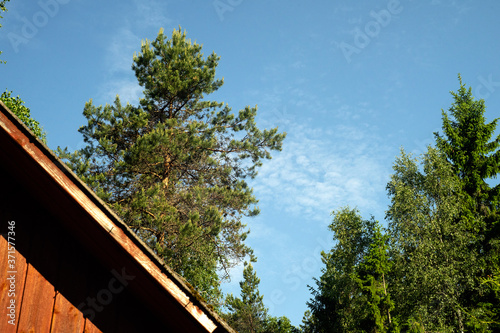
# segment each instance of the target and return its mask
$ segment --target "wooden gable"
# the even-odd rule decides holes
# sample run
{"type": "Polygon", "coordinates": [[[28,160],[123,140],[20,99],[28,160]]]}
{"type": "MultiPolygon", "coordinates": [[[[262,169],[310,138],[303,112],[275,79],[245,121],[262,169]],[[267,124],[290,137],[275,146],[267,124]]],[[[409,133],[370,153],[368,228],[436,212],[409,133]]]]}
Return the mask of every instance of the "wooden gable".
{"type": "Polygon", "coordinates": [[[160,260],[120,219],[47,148],[0,102],[0,295],[0,332],[230,332],[234,331],[218,317],[181,278],[160,260]]]}

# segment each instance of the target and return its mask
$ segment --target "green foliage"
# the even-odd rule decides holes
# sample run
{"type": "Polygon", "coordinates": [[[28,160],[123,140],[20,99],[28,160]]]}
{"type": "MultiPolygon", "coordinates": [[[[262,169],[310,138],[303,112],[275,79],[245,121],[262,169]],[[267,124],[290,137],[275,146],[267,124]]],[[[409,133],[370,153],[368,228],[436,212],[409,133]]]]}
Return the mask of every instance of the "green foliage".
{"type": "Polygon", "coordinates": [[[492,275],[489,275],[485,278],[480,279],[481,283],[491,290],[494,295],[489,302],[481,303],[479,308],[481,312],[469,321],[469,324],[477,330],[474,331],[488,331],[493,333],[493,329],[499,330],[500,328],[500,269],[497,265],[492,271],[493,271],[492,275]],[[490,327],[492,330],[488,330],[490,327]]]}
{"type": "Polygon", "coordinates": [[[26,107],[24,101],[21,100],[19,96],[15,97],[12,96],[12,93],[7,90],[0,96],[0,100],[21,120],[42,142],[46,143],[46,134],[43,129],[38,122],[31,117],[30,113],[30,109],[26,107]]]}
{"type": "Polygon", "coordinates": [[[367,255],[364,257],[357,270],[351,277],[358,285],[362,293],[366,294],[367,304],[370,309],[370,315],[374,332],[399,332],[398,324],[391,317],[391,312],[395,307],[394,303],[391,299],[388,289],[387,279],[392,265],[388,257],[388,236],[382,233],[381,228],[377,221],[374,227],[373,234],[367,255]]]}
{"type": "Polygon", "coordinates": [[[203,296],[216,305],[221,301],[220,278],[225,278],[229,269],[252,252],[244,243],[248,233],[241,220],[243,216],[252,216],[258,214],[257,201],[245,179],[255,177],[263,159],[271,158],[270,150],[280,150],[285,134],[278,133],[277,128],[260,131],[255,122],[257,108],[247,107],[235,114],[223,103],[206,100],[206,96],[218,90],[224,82],[214,77],[219,57],[214,53],[204,58],[200,45],[191,42],[180,29],[173,31],[171,38],[167,38],[161,29],[155,41],[143,41],[140,53],[134,55],[133,69],[140,85],[144,87],[144,97],[138,106],[122,105],[118,96],[113,105],[95,106],[91,100],[85,105],[84,115],[89,123],[80,128],[87,146],[71,154],[60,149],[59,153],[86,183],[121,216],[123,220],[173,268],[195,286],[203,296]]]}
{"type": "Polygon", "coordinates": [[[398,332],[397,324],[392,320],[391,315],[394,305],[389,294],[386,280],[391,268],[387,255],[388,248],[386,236],[382,234],[379,224],[373,218],[369,220],[363,220],[356,209],[347,207],[333,213],[334,218],[329,227],[334,234],[333,238],[337,245],[328,253],[322,253],[325,267],[319,280],[316,280],[317,288],[311,288],[313,297],[309,303],[310,313],[304,319],[303,331],[310,332],[398,332]]]}
{"type": "Polygon", "coordinates": [[[290,320],[286,317],[284,316],[280,317],[276,317],[268,316],[268,317],[265,323],[265,328],[264,332],[267,333],[291,333],[299,331],[293,326],[291,324],[290,320]]]}
{"type": "MultiPolygon", "coordinates": [[[[500,201],[500,184],[491,189],[486,180],[497,176],[500,172],[500,135],[490,142],[495,131],[497,123],[500,117],[487,124],[484,116],[485,110],[484,100],[475,100],[472,95],[471,88],[467,89],[459,75],[460,87],[457,92],[451,92],[454,98],[454,102],[449,110],[452,120],[446,112],[442,111],[444,136],[436,135],[437,146],[446,156],[460,179],[463,190],[466,195],[466,204],[463,209],[462,218],[467,222],[469,226],[481,236],[485,229],[491,233],[498,224],[500,215],[498,213],[500,201]],[[479,215],[486,219],[478,219],[479,215]]],[[[489,237],[499,236],[497,232],[494,235],[488,233],[489,237]]]]}
{"type": "MultiPolygon", "coordinates": [[[[305,311],[302,321],[302,323],[299,328],[301,332],[306,333],[310,333],[315,332],[315,328],[319,327],[319,323],[311,312],[309,309],[305,311]]],[[[316,330],[318,333],[319,331],[320,330],[316,330]]]]}
{"type": "MultiPolygon", "coordinates": [[[[256,274],[251,263],[245,262],[245,267],[243,273],[244,280],[240,282],[240,286],[241,290],[239,299],[231,294],[226,297],[225,306],[229,312],[223,315],[229,325],[240,333],[291,333],[296,331],[296,328],[292,326],[289,319],[283,316],[279,317],[268,316],[268,310],[263,303],[263,295],[260,295],[258,288],[260,281],[256,274]]],[[[255,262],[256,258],[251,260],[255,262]]]]}
{"type": "Polygon", "coordinates": [[[423,159],[421,172],[416,161],[402,151],[394,166],[394,173],[387,187],[392,202],[387,213],[391,243],[392,257],[394,261],[393,278],[393,294],[398,305],[396,312],[400,318],[400,322],[417,331],[421,327],[426,331],[452,332],[456,330],[463,330],[465,319],[462,300],[466,294],[478,291],[473,276],[477,269],[477,255],[469,250],[471,234],[463,223],[458,219],[463,205],[463,197],[460,191],[460,183],[451,166],[439,151],[429,148],[423,159]]]}
{"type": "MultiPolygon", "coordinates": [[[[5,6],[6,2],[11,1],[9,0],[1,0],[0,3],[0,14],[2,13],[3,12],[7,11],[6,7],[5,6]]],[[[5,62],[0,60],[0,63],[5,63],[5,62]]],[[[0,49],[0,54],[1,56],[2,52],[0,49]]],[[[0,25],[0,29],[2,27],[1,23],[0,25]]],[[[3,17],[0,15],[0,19],[3,17]]]]}
{"type": "MultiPolygon", "coordinates": [[[[487,123],[485,116],[486,108],[483,100],[475,100],[472,95],[471,88],[467,88],[459,75],[460,86],[457,92],[452,92],[454,101],[449,111],[450,116],[443,111],[443,136],[436,134],[437,147],[445,154],[454,171],[460,180],[461,189],[464,197],[460,219],[472,231],[471,236],[472,241],[469,250],[481,255],[478,258],[481,270],[476,272],[478,283],[487,276],[492,277],[495,273],[494,268],[499,266],[500,257],[500,184],[490,187],[489,180],[497,177],[500,173],[500,134],[495,139],[494,134],[499,118],[487,123]]],[[[494,290],[492,289],[468,298],[472,308],[470,312],[471,318],[468,322],[471,327],[478,331],[487,331],[485,323],[492,322],[492,313],[498,312],[500,306],[494,290]]]]}
{"type": "MultiPolygon", "coordinates": [[[[7,11],[6,6],[5,8],[5,4],[9,1],[11,0],[3,0],[1,1],[0,2],[0,13],[3,12],[7,11]]],[[[1,19],[3,17],[1,16],[0,16],[1,19]]],[[[1,23],[0,26],[1,27],[2,27],[1,23]]]]}
{"type": "Polygon", "coordinates": [[[265,327],[265,323],[267,318],[267,310],[263,303],[263,296],[260,295],[258,288],[260,281],[255,272],[251,263],[245,262],[245,268],[243,272],[244,280],[240,284],[241,291],[240,298],[235,297],[231,294],[226,297],[226,306],[229,312],[226,316],[227,323],[233,328],[239,332],[244,333],[253,333],[262,332],[265,327]]]}
{"type": "Polygon", "coordinates": [[[386,217],[388,224],[387,234],[383,234],[377,222],[362,220],[356,211],[344,209],[336,213],[330,228],[334,233],[335,247],[327,254],[322,254],[325,267],[315,289],[311,287],[313,299],[308,303],[310,311],[303,318],[302,332],[382,332],[391,331],[418,332],[496,332],[500,326],[499,195],[500,185],[490,186],[492,178],[496,178],[500,172],[500,135],[492,139],[498,119],[486,123],[484,100],[476,101],[459,77],[461,85],[457,93],[452,92],[454,100],[449,115],[443,111],[443,136],[436,134],[436,148],[430,147],[420,159],[416,159],[402,151],[393,166],[394,172],[387,187],[391,202],[386,217]]]}

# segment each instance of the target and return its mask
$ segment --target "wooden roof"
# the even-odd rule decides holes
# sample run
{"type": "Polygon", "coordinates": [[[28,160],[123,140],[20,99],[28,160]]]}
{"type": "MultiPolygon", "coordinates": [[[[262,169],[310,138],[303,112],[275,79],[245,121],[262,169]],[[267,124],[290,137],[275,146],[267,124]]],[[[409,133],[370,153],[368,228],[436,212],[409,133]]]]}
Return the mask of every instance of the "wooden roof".
{"type": "Polygon", "coordinates": [[[60,160],[0,101],[0,161],[3,167],[9,174],[23,182],[31,192],[63,225],[85,248],[108,267],[127,267],[127,272],[136,277],[128,286],[141,301],[160,316],[174,319],[178,328],[182,327],[191,332],[234,332],[198,295],[184,280],[171,269],[143,242],[135,234],[115,213],[60,160]],[[78,224],[74,221],[78,215],[78,224]]]}

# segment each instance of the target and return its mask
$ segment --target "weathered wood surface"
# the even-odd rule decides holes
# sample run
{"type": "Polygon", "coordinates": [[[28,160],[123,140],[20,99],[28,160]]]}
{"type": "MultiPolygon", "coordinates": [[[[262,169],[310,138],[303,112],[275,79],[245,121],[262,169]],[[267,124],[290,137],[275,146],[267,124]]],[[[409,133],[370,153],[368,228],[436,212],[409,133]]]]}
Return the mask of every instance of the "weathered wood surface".
{"type": "Polygon", "coordinates": [[[83,332],[84,325],[85,321],[82,314],[77,307],[73,305],[66,299],[62,293],[57,293],[56,300],[52,317],[51,332],[83,332]]]}
{"type": "Polygon", "coordinates": [[[101,329],[100,331],[89,319],[86,319],[85,322],[84,333],[101,333],[101,329]]]}

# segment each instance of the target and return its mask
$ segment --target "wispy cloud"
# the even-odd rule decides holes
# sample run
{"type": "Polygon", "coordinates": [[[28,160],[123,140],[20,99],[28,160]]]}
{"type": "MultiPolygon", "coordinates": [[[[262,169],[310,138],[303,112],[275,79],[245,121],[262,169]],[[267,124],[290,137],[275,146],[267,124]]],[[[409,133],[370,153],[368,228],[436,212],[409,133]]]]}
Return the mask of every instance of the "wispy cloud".
{"type": "Polygon", "coordinates": [[[123,105],[128,102],[132,104],[137,105],[139,101],[142,96],[142,89],[139,85],[135,79],[124,79],[109,81],[102,85],[102,92],[98,99],[101,100],[105,103],[111,104],[117,96],[118,94],[123,105]]]}
{"type": "Polygon", "coordinates": [[[328,215],[332,210],[344,205],[356,206],[368,213],[381,210],[380,193],[383,197],[390,164],[386,165],[390,149],[382,144],[369,125],[336,125],[329,129],[321,129],[302,124],[292,124],[282,152],[275,155],[272,160],[264,164],[254,185],[255,191],[261,202],[270,202],[276,209],[281,209],[289,214],[302,216],[312,221],[328,221],[328,215]]]}
{"type": "Polygon", "coordinates": [[[106,55],[104,61],[107,79],[99,89],[101,93],[99,98],[108,102],[113,100],[118,93],[122,101],[128,101],[136,104],[141,96],[142,89],[138,84],[136,79],[131,69],[134,53],[139,51],[141,41],[147,37],[138,35],[143,33],[153,27],[158,28],[167,26],[173,23],[171,19],[167,17],[168,12],[164,3],[153,0],[144,1],[134,0],[133,4],[135,8],[131,16],[124,20],[121,25],[117,26],[112,35],[110,35],[106,50],[106,55]]]}
{"type": "Polygon", "coordinates": [[[266,91],[252,91],[247,95],[258,100],[262,127],[267,128],[278,126],[279,130],[288,132],[282,151],[273,153],[273,160],[265,161],[256,178],[251,184],[262,208],[266,205],[271,206],[273,210],[280,211],[305,221],[329,223],[331,211],[345,205],[357,206],[364,215],[374,214],[379,219],[383,220],[386,201],[385,187],[390,175],[392,163],[398,148],[391,144],[378,127],[377,116],[381,111],[369,101],[359,100],[353,102],[326,91],[322,85],[301,77],[289,80],[290,67],[284,63],[267,65],[262,82],[273,82],[274,89],[266,91]],[[328,119],[330,126],[325,126],[324,119],[328,119]]]}
{"type": "Polygon", "coordinates": [[[107,48],[107,52],[105,61],[109,74],[121,74],[131,72],[132,60],[134,52],[137,52],[141,42],[141,38],[134,33],[127,27],[121,27],[111,38],[107,48]]]}
{"type": "Polygon", "coordinates": [[[108,45],[104,62],[106,80],[100,86],[98,100],[107,103],[111,103],[118,93],[122,102],[128,101],[132,103],[137,103],[141,95],[142,88],[139,86],[131,68],[133,55],[140,45],[140,38],[127,28],[121,28],[111,39],[108,45]]]}
{"type": "Polygon", "coordinates": [[[136,24],[145,27],[164,27],[172,24],[173,20],[171,17],[167,16],[169,12],[165,1],[150,0],[146,1],[142,0],[133,0],[137,10],[136,15],[139,20],[134,23],[136,24]]]}

